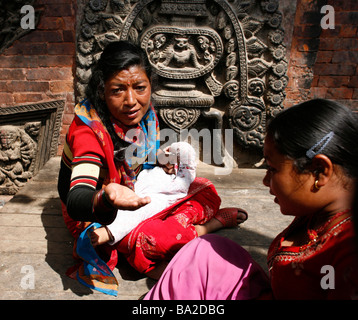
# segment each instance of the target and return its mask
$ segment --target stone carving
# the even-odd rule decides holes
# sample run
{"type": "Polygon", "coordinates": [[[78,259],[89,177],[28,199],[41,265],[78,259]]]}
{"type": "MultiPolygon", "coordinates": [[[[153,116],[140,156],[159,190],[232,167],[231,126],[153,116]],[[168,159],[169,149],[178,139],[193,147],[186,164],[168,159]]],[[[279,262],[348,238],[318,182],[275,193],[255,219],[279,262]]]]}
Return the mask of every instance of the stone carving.
{"type": "Polygon", "coordinates": [[[64,100],[45,102],[19,106],[0,108],[0,194],[16,194],[19,188],[40,170],[50,157],[55,156],[57,153],[59,134],[64,106],[64,100]]]}
{"type": "Polygon", "coordinates": [[[206,74],[212,70],[221,58],[223,50],[223,46],[220,36],[213,30],[205,30],[189,28],[165,27],[154,27],[145,32],[141,41],[142,47],[147,51],[149,59],[157,73],[161,76],[172,79],[192,79],[206,74]]]}
{"type": "MultiPolygon", "coordinates": [[[[1,1],[0,12],[0,54],[7,48],[11,46],[13,42],[21,37],[32,30],[30,29],[23,29],[21,26],[21,19],[23,15],[21,12],[21,8],[25,5],[33,5],[35,2],[35,0],[18,0],[14,1],[1,1]]],[[[35,10],[35,26],[38,23],[41,10],[35,10]]]]}
{"type": "Polygon", "coordinates": [[[236,141],[246,147],[262,149],[266,123],[268,117],[273,117],[282,108],[287,82],[287,71],[286,50],[284,44],[284,31],[281,27],[282,16],[279,10],[279,0],[144,0],[138,1],[90,0],[86,6],[78,35],[77,66],[77,99],[83,98],[85,86],[89,79],[93,62],[99,57],[105,45],[109,42],[122,39],[134,42],[142,46],[147,53],[154,70],[158,76],[158,87],[153,93],[154,103],[163,121],[170,127],[178,131],[195,125],[199,117],[206,117],[212,112],[221,111],[225,116],[227,125],[234,130],[236,141]]]}
{"type": "Polygon", "coordinates": [[[34,160],[37,147],[37,144],[33,138],[37,138],[40,126],[40,122],[36,123],[28,123],[22,128],[11,125],[7,125],[0,127],[0,189],[5,190],[7,194],[15,194],[18,190],[26,181],[32,177],[32,164],[34,160]]]}
{"type": "Polygon", "coordinates": [[[180,130],[185,129],[190,127],[196,122],[200,115],[200,110],[192,108],[178,107],[180,108],[175,108],[169,109],[161,108],[160,111],[160,115],[163,119],[172,129],[176,130],[180,130]]]}
{"type": "MultiPolygon", "coordinates": [[[[30,123],[38,121],[43,121],[46,127],[46,131],[49,136],[48,139],[49,139],[48,156],[53,157],[57,155],[57,150],[60,133],[61,126],[62,122],[62,116],[64,111],[65,101],[63,100],[55,100],[51,101],[8,107],[0,108],[0,126],[3,125],[21,120],[20,122],[23,123],[23,118],[31,119],[30,123]]],[[[31,133],[33,130],[31,128],[31,133]]]]}

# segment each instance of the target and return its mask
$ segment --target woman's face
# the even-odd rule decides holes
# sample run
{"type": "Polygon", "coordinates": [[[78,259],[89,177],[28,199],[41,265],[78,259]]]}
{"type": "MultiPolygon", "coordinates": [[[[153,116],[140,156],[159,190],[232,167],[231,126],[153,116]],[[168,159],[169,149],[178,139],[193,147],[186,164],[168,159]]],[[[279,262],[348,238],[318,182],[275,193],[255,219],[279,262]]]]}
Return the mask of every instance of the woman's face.
{"type": "Polygon", "coordinates": [[[309,173],[297,173],[294,167],[293,160],[289,159],[278,151],[272,138],[268,136],[265,140],[264,150],[264,154],[268,168],[265,176],[263,180],[264,185],[270,188],[270,193],[275,196],[275,201],[280,207],[281,212],[285,215],[289,215],[300,216],[309,214],[314,212],[317,210],[314,197],[314,193],[312,193],[312,187],[315,180],[313,174],[309,173]]]}
{"type": "Polygon", "coordinates": [[[127,69],[122,70],[115,74],[105,82],[104,91],[105,100],[110,113],[115,118],[123,124],[127,126],[134,126],[138,124],[146,113],[150,105],[151,91],[151,85],[145,71],[139,66],[132,66],[127,69]]]}

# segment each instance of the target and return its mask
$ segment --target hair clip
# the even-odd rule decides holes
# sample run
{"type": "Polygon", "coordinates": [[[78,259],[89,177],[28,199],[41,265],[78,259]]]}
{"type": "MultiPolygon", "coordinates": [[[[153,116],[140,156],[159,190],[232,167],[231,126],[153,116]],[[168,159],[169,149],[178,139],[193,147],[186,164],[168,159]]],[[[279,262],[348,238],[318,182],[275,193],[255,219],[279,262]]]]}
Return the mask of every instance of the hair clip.
{"type": "Polygon", "coordinates": [[[306,156],[311,159],[318,154],[321,153],[328,143],[330,142],[334,135],[334,132],[332,131],[327,134],[319,141],[312,147],[306,152],[306,156]],[[316,151],[313,150],[317,148],[323,143],[323,145],[316,151]]]}

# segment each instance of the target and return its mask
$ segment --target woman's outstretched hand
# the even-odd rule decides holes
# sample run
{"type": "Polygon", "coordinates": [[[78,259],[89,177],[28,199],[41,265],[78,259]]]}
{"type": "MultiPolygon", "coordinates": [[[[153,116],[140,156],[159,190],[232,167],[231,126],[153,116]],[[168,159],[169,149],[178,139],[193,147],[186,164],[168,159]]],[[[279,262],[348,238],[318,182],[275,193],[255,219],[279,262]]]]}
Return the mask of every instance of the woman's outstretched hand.
{"type": "Polygon", "coordinates": [[[127,187],[116,183],[110,183],[104,188],[105,196],[108,201],[113,207],[117,209],[128,210],[134,210],[139,208],[151,202],[151,198],[147,196],[143,198],[139,197],[134,191],[127,187]]]}

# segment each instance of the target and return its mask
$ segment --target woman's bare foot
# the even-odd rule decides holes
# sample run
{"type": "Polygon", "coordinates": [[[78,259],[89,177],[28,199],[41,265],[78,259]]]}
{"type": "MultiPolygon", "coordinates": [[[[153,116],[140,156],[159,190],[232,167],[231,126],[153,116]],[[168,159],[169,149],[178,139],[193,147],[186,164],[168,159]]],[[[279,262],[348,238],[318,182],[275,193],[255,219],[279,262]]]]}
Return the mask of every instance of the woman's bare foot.
{"type": "Polygon", "coordinates": [[[218,230],[222,228],[223,228],[223,224],[216,219],[217,218],[212,218],[212,219],[205,223],[206,224],[198,225],[194,225],[195,228],[198,235],[199,236],[201,236],[218,230]]]}
{"type": "Polygon", "coordinates": [[[111,240],[111,237],[107,228],[103,227],[102,227],[95,229],[91,234],[91,242],[93,246],[97,246],[105,243],[111,240]]]}
{"type": "MultiPolygon", "coordinates": [[[[195,225],[195,228],[199,236],[214,232],[227,226],[224,225],[224,224],[214,217],[213,218],[204,224],[200,225],[195,225]]],[[[236,220],[238,225],[242,223],[247,220],[247,215],[241,211],[239,209],[238,211],[237,218],[236,220]]]]}

